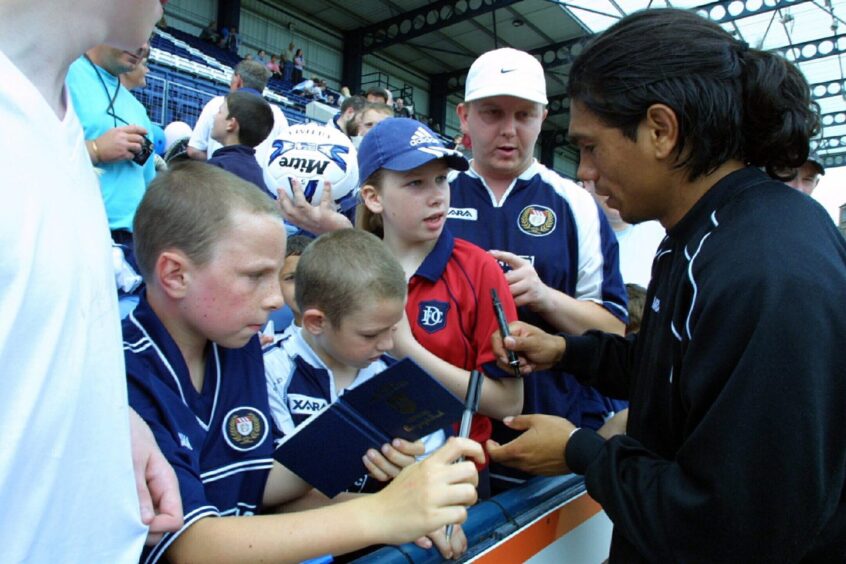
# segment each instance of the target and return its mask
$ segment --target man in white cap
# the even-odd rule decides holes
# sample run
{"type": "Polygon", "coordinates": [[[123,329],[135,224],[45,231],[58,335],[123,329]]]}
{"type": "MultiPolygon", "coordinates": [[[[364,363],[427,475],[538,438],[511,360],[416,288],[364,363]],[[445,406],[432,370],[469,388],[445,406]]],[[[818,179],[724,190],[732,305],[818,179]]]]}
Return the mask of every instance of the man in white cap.
{"type": "MultiPolygon", "coordinates": [[[[489,250],[502,264],[521,318],[551,330],[580,334],[592,328],[623,334],[626,317],[626,296],[619,270],[617,242],[605,218],[588,192],[539,163],[534,157],[535,145],[547,112],[546,82],[541,64],[528,53],[506,47],[482,54],[471,66],[466,83],[465,102],[456,107],[462,129],[472,140],[473,159],[469,171],[451,176],[450,232],[489,250]]],[[[577,418],[579,426],[597,428],[624,404],[611,400],[582,385],[569,374],[542,372],[525,377],[524,413],[544,413],[577,418]]],[[[496,493],[527,478],[511,468],[492,466],[492,485],[496,493]]],[[[503,443],[516,435],[500,424],[494,431],[494,437],[503,443]]]]}

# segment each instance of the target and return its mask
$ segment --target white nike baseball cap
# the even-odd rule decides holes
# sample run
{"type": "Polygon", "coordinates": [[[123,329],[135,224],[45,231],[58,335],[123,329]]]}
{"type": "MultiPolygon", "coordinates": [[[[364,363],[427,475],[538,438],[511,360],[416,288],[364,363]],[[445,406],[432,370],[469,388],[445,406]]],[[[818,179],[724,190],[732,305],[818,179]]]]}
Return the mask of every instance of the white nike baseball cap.
{"type": "Polygon", "coordinates": [[[471,66],[467,77],[465,89],[465,102],[496,96],[511,96],[547,105],[545,74],[538,60],[529,53],[511,48],[501,48],[484,53],[478,57],[471,66]]]}

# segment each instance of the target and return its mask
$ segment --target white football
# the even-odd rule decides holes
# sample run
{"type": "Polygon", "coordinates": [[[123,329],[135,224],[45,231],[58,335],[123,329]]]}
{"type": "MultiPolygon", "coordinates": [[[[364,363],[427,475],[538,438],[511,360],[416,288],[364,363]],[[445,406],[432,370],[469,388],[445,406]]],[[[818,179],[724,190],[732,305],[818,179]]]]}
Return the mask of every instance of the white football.
{"type": "Polygon", "coordinates": [[[311,123],[294,125],[285,129],[280,136],[272,141],[272,150],[269,158],[267,171],[277,187],[285,190],[292,197],[290,178],[296,178],[300,182],[307,200],[314,205],[319,204],[323,194],[324,180],[328,180],[332,186],[332,197],[340,209],[347,209],[355,202],[358,186],[358,171],[357,152],[349,138],[337,129],[311,123]]]}

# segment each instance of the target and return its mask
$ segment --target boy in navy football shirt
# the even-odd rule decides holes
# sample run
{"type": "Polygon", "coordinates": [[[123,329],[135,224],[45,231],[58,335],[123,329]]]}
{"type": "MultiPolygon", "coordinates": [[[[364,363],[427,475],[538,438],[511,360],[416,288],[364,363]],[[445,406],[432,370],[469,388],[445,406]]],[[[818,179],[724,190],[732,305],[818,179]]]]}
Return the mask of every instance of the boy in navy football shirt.
{"type": "Polygon", "coordinates": [[[263,170],[256,160],[255,149],[270,133],[274,124],[274,115],[267,101],[252,92],[236,91],[227,95],[213,121],[211,138],[224,146],[214,152],[208,163],[224,169],[254,184],[273,198],[265,183],[263,170]]]}
{"type": "Polygon", "coordinates": [[[165,557],[171,562],[222,560],[230,562],[268,560],[298,561],[326,553],[338,554],[376,543],[398,543],[413,540],[446,524],[466,519],[466,506],[475,500],[476,471],[471,463],[452,464],[461,455],[482,459],[480,445],[455,439],[423,462],[406,468],[380,493],[309,511],[235,519],[301,496],[309,487],[273,459],[273,432],[258,333],[269,312],[282,304],[278,278],[285,255],[285,229],[272,201],[233,174],[191,161],[160,175],[147,191],[135,217],[136,249],[147,289],[137,309],[123,322],[124,344],[131,406],[147,421],[179,481],[185,515],[184,526],[147,550],[144,557],[150,563],[165,557]]]}

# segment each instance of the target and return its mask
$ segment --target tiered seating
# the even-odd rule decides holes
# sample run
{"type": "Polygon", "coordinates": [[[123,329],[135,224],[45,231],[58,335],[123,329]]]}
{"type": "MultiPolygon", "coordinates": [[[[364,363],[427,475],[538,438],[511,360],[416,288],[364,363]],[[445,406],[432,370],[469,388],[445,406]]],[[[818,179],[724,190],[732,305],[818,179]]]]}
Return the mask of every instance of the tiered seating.
{"type": "MultiPolygon", "coordinates": [[[[150,70],[145,88],[134,93],[145,106],[153,122],[163,126],[173,121],[184,121],[193,127],[204,105],[213,97],[227,94],[233,71],[229,64],[236,65],[239,60],[234,54],[206,43],[188,34],[173,29],[166,32],[157,29],[151,41],[150,70]]],[[[301,123],[309,121],[304,114],[306,100],[298,96],[289,94],[279,88],[281,80],[270,84],[263,94],[270,102],[278,105],[291,123],[301,123]]]]}

